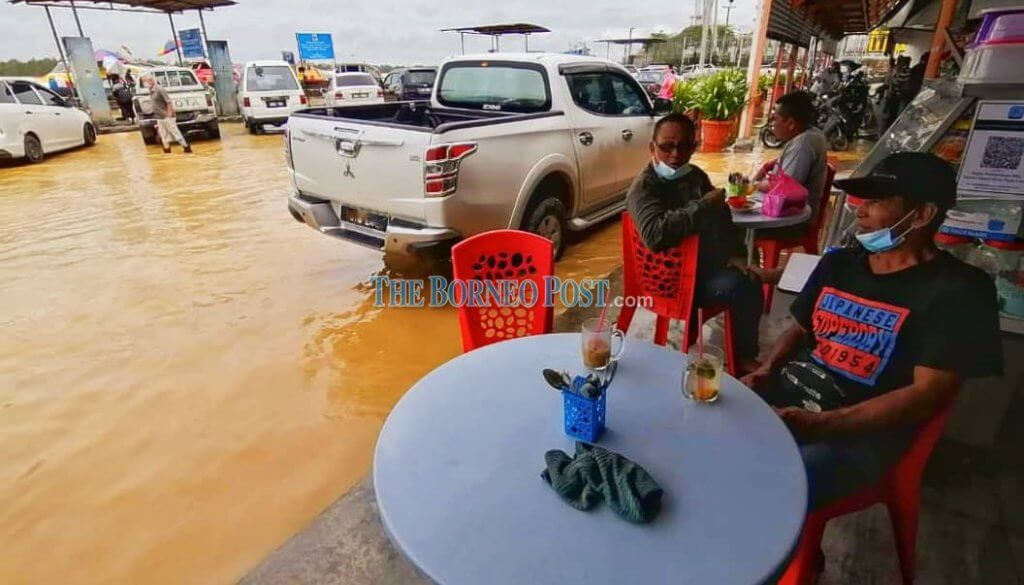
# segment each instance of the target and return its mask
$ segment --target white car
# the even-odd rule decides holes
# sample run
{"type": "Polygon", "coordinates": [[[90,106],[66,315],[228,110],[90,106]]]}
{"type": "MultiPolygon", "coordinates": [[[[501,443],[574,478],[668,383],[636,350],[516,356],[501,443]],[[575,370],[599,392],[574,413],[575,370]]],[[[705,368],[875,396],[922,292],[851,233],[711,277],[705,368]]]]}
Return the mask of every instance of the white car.
{"type": "Polygon", "coordinates": [[[286,153],[296,190],[289,200],[290,215],[321,233],[388,252],[413,255],[435,251],[445,254],[455,240],[490,230],[512,228],[537,233],[554,241],[556,257],[564,251],[568,231],[582,231],[623,211],[628,187],[650,161],[649,145],[655,121],[672,107],[666,99],[653,104],[644,89],[623,67],[605,60],[567,55],[502,53],[453,58],[441,65],[430,101],[393,102],[356,108],[311,108],[294,114],[289,121],[286,153]]]}
{"type": "Polygon", "coordinates": [[[261,133],[265,125],[281,126],[286,123],[290,114],[305,107],[308,101],[306,96],[293,69],[284,61],[254,61],[246,64],[243,70],[239,86],[238,101],[244,124],[252,134],[261,133]]]}
{"type": "Polygon", "coordinates": [[[383,89],[377,83],[373,76],[367,73],[354,72],[338,73],[332,79],[329,85],[324,91],[325,104],[329,107],[342,107],[359,105],[378,104],[385,102],[383,89]]]}
{"type": "Polygon", "coordinates": [[[87,113],[41,85],[21,79],[7,80],[0,79],[0,158],[26,158],[29,162],[36,163],[43,160],[43,155],[83,145],[90,146],[96,143],[97,137],[96,127],[87,113]]]}

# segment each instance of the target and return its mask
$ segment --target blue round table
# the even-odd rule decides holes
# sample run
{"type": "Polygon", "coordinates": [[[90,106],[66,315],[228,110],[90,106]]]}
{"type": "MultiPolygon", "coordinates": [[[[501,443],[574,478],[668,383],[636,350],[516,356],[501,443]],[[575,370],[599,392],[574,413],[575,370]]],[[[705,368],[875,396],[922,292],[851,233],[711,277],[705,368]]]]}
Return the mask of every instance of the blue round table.
{"type": "Polygon", "coordinates": [[[546,450],[574,451],[574,441],[562,431],[562,397],[541,378],[543,367],[583,372],[579,333],[526,337],[491,345],[453,359],[420,380],[396,405],[379,435],[374,458],[374,483],[382,521],[395,546],[428,578],[447,585],[688,583],[705,585],[756,584],[773,574],[794,547],[804,519],[807,497],[806,477],[796,444],[782,422],[758,396],[727,375],[716,404],[698,404],[683,398],[680,384],[686,357],[682,353],[630,338],[608,395],[606,431],[596,444],[626,456],[645,467],[665,490],[661,514],[649,525],[634,525],[619,518],[603,503],[591,512],[579,512],[563,502],[541,478],[546,450]]]}

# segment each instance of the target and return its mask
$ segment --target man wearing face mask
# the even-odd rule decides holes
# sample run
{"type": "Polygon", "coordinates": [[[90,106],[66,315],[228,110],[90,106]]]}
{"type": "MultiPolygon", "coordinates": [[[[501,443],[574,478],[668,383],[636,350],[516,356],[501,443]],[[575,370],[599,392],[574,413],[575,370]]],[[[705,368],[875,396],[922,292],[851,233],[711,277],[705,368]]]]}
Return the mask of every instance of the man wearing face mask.
{"type": "Polygon", "coordinates": [[[739,372],[748,372],[757,368],[759,322],[763,300],[759,269],[745,266],[746,250],[740,233],[733,223],[723,189],[715,189],[706,173],[689,162],[696,147],[696,129],[692,120],[681,114],[670,114],[657,122],[650,146],[651,161],[634,181],[627,196],[627,207],[646,246],[654,251],[662,251],[677,246],[689,235],[700,235],[696,299],[699,306],[728,306],[733,314],[735,350],[739,372]]]}
{"type": "Polygon", "coordinates": [[[808,474],[810,509],[821,507],[870,484],[876,484],[907,448],[916,430],[955,397],[964,379],[1001,374],[1002,367],[998,313],[995,287],[985,273],[936,248],[932,239],[956,199],[955,173],[947,163],[928,153],[906,152],[887,156],[866,176],[836,182],[837,186],[862,201],[856,211],[857,246],[826,254],[790,310],[796,323],[780,337],[765,364],[742,381],[764,395],[797,438],[808,474]]]}

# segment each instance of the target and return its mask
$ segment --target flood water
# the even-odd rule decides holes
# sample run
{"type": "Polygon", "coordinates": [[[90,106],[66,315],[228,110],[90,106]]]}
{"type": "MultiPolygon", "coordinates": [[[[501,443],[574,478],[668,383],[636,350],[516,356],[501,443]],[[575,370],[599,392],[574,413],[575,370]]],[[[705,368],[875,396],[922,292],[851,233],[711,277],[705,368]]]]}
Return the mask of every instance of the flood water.
{"type": "MultiPolygon", "coordinates": [[[[49,156],[43,164],[0,167],[0,430],[0,583],[232,583],[369,472],[375,438],[391,407],[418,378],[462,351],[454,309],[375,308],[368,279],[384,269],[380,254],[322,236],[290,219],[285,202],[289,189],[280,136],[250,136],[234,125],[224,125],[222,142],[199,141],[192,156],[144,147],[137,134],[102,136],[97,147],[49,156]]],[[[598,227],[570,249],[557,271],[563,277],[602,276],[618,265],[621,252],[617,222],[598,227]]],[[[717,181],[762,157],[757,153],[729,159],[716,154],[697,157],[717,181]]]]}

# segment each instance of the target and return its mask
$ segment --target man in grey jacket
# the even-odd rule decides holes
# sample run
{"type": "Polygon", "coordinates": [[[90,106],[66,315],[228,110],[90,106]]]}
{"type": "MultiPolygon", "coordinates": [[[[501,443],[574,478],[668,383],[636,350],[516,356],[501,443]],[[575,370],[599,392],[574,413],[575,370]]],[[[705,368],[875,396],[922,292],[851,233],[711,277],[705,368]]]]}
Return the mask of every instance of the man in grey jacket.
{"type": "Polygon", "coordinates": [[[689,162],[697,144],[695,124],[683,114],[670,114],[657,122],[650,146],[652,161],[635,180],[627,194],[627,207],[646,246],[656,252],[678,246],[687,236],[700,235],[696,296],[697,306],[728,306],[733,313],[734,337],[738,370],[744,372],[757,368],[759,322],[763,304],[760,269],[746,266],[746,252],[740,232],[732,222],[731,213],[725,203],[724,189],[715,189],[706,173],[689,162]]]}

